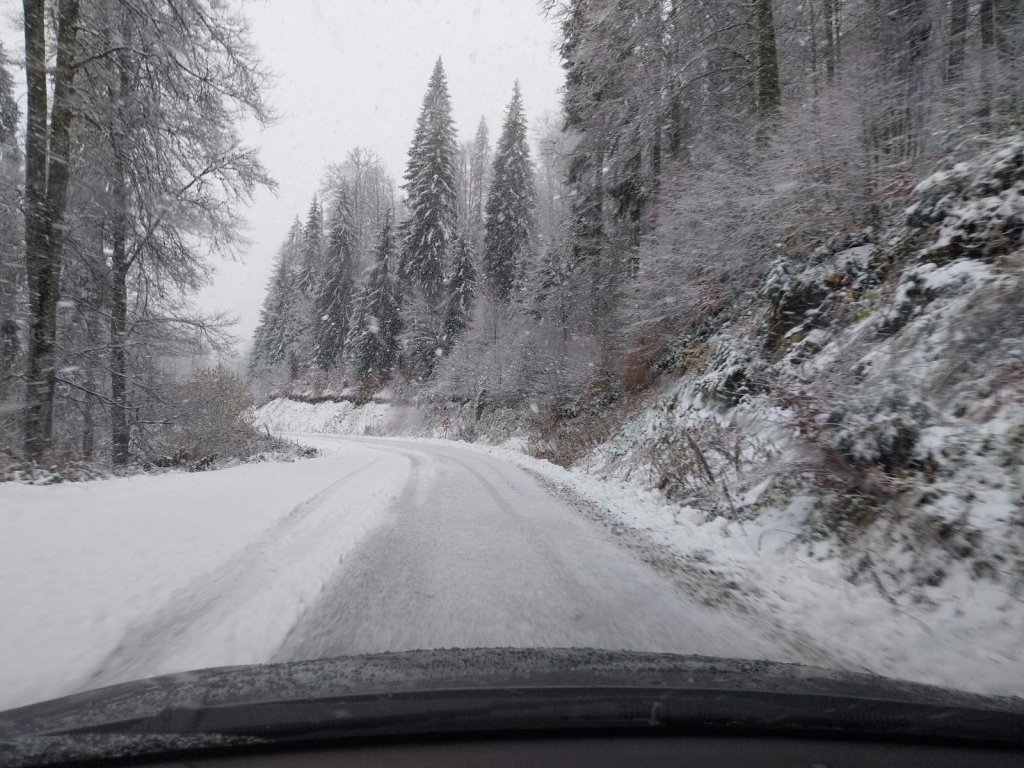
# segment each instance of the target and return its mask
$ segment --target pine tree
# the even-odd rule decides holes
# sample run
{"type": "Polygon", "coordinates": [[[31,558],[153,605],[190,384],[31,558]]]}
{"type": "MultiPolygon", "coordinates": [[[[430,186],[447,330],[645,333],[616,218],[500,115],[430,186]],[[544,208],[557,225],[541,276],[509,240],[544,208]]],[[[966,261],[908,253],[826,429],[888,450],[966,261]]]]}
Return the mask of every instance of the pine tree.
{"type": "Polygon", "coordinates": [[[288,242],[279,253],[273,275],[268,285],[260,315],[260,322],[255,332],[253,348],[250,360],[250,370],[254,371],[262,367],[270,368],[284,362],[290,348],[293,334],[289,322],[293,316],[292,305],[294,298],[293,278],[288,261],[288,242]]]}
{"type": "Polygon", "coordinates": [[[430,377],[438,360],[448,349],[445,327],[444,309],[435,307],[422,293],[417,292],[408,297],[403,315],[404,331],[401,339],[402,355],[402,372],[406,377],[422,381],[430,377]]]}
{"type": "Polygon", "coordinates": [[[473,250],[479,253],[483,247],[485,213],[485,207],[490,179],[491,149],[489,141],[489,132],[485,119],[481,117],[472,146],[469,167],[470,184],[469,195],[469,217],[464,226],[469,238],[469,243],[473,250]]]}
{"type": "Polygon", "coordinates": [[[314,293],[323,263],[323,212],[315,194],[307,214],[306,223],[302,230],[301,258],[297,267],[297,288],[304,293],[314,293]]]}
{"type": "Polygon", "coordinates": [[[515,284],[526,262],[531,240],[535,194],[533,175],[527,139],[527,128],[518,81],[507,110],[502,132],[495,155],[492,181],[487,201],[483,264],[486,284],[493,297],[502,302],[508,302],[513,294],[515,284]]]}
{"type": "Polygon", "coordinates": [[[346,347],[348,355],[353,362],[357,374],[361,379],[382,382],[389,378],[395,361],[401,324],[399,296],[393,266],[395,261],[391,214],[387,211],[382,225],[375,254],[375,262],[369,272],[354,311],[346,347]]]}
{"type": "Polygon", "coordinates": [[[457,339],[470,324],[475,298],[476,269],[473,262],[471,249],[464,238],[460,236],[455,240],[454,259],[449,280],[443,327],[445,346],[445,351],[450,351],[457,339]]]}
{"type": "Polygon", "coordinates": [[[413,286],[418,287],[433,305],[442,302],[445,265],[449,247],[455,234],[457,203],[455,160],[456,152],[456,136],[443,66],[439,57],[431,76],[410,150],[404,186],[408,196],[407,204],[410,212],[403,247],[403,265],[413,286]]]}
{"type": "Polygon", "coordinates": [[[353,272],[354,268],[355,236],[352,220],[351,202],[346,189],[341,188],[331,212],[331,220],[325,248],[323,265],[316,289],[314,305],[314,346],[313,350],[314,362],[321,370],[328,371],[334,368],[344,352],[345,343],[349,332],[349,321],[352,311],[354,288],[353,272]]]}

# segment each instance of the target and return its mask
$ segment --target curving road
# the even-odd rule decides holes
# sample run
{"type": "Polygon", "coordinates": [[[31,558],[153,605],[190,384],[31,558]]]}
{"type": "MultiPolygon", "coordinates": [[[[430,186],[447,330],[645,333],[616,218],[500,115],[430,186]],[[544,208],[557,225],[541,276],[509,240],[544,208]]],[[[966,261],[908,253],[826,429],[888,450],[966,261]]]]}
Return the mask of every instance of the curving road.
{"type": "Polygon", "coordinates": [[[407,462],[407,471],[395,473],[395,481],[404,483],[384,522],[347,556],[314,602],[289,633],[273,660],[298,660],[357,653],[449,647],[508,646],[577,646],[777,659],[792,658],[792,653],[734,616],[701,604],[616,542],[614,537],[547,490],[523,469],[489,455],[433,443],[303,435],[298,439],[328,451],[340,441],[357,440],[361,445],[407,462]]]}

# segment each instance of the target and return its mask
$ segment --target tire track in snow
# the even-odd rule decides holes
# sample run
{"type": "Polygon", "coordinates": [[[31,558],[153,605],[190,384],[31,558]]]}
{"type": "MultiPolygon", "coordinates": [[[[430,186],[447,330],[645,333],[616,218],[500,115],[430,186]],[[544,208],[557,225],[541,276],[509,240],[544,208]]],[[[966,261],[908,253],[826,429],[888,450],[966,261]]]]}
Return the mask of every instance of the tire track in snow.
{"type": "Polygon", "coordinates": [[[88,690],[122,681],[144,677],[159,669],[161,661],[188,646],[188,638],[218,622],[219,618],[272,584],[277,571],[272,562],[275,554],[285,554],[285,550],[298,550],[291,557],[301,556],[301,542],[293,539],[305,539],[297,529],[341,488],[382,461],[382,455],[353,469],[294,507],[273,525],[220,566],[199,576],[177,592],[150,618],[132,628],[89,676],[74,689],[88,690]]]}
{"type": "MultiPolygon", "coordinates": [[[[337,638],[344,635],[349,628],[324,620],[324,615],[339,612],[331,603],[337,603],[337,594],[345,592],[349,579],[344,570],[339,568],[332,578],[325,583],[317,600],[307,606],[274,655],[271,661],[286,661],[302,655],[302,648],[326,647],[337,642],[337,638]]],[[[426,455],[415,451],[386,448],[374,448],[382,453],[398,453],[410,459],[411,465],[410,474],[399,496],[393,503],[389,511],[393,518],[387,527],[376,534],[387,542],[394,534],[396,525],[400,525],[402,515],[408,514],[417,507],[422,481],[421,476],[426,455]]]]}

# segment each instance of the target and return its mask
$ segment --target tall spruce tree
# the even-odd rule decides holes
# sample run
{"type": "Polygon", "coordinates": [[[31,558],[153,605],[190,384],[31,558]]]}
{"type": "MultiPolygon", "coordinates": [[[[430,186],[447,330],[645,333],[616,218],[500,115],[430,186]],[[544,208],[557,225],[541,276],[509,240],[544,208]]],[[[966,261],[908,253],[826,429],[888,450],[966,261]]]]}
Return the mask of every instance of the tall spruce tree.
{"type": "Polygon", "coordinates": [[[260,315],[260,322],[255,332],[253,348],[250,359],[250,370],[255,371],[261,368],[271,368],[285,361],[293,341],[294,331],[291,327],[290,321],[294,314],[292,306],[294,299],[294,283],[289,259],[291,255],[290,242],[285,242],[278,255],[273,274],[269,282],[260,315]]]}
{"type": "Polygon", "coordinates": [[[490,179],[491,151],[488,128],[485,119],[481,117],[473,142],[469,162],[469,171],[470,183],[468,207],[469,211],[468,221],[460,223],[469,238],[469,244],[476,253],[482,252],[484,235],[485,207],[490,179]]]}
{"type": "Polygon", "coordinates": [[[314,303],[314,364],[322,370],[329,371],[335,367],[343,354],[348,333],[354,293],[354,260],[356,241],[352,218],[351,201],[347,190],[343,186],[339,191],[332,207],[323,260],[314,303]]]}
{"type": "Polygon", "coordinates": [[[355,307],[346,346],[347,353],[353,363],[356,373],[361,379],[382,382],[389,378],[396,358],[401,321],[397,279],[394,271],[395,259],[391,214],[386,211],[376,248],[375,261],[368,274],[355,307]]]}
{"type": "Polygon", "coordinates": [[[432,73],[417,124],[409,155],[404,187],[408,196],[407,204],[410,213],[405,230],[403,267],[411,286],[420,289],[431,305],[439,305],[444,299],[444,276],[448,252],[456,231],[457,201],[455,158],[456,154],[456,134],[442,61],[439,57],[432,73]]]}
{"type": "Polygon", "coordinates": [[[519,84],[516,82],[495,154],[491,186],[487,200],[483,265],[486,284],[492,295],[499,301],[508,303],[513,294],[515,284],[527,260],[532,234],[535,197],[534,179],[527,138],[527,127],[519,84]]]}
{"type": "Polygon", "coordinates": [[[306,223],[302,230],[301,258],[297,266],[297,287],[304,293],[315,293],[323,261],[324,228],[322,208],[315,194],[307,213],[306,223]]]}
{"type": "Polygon", "coordinates": [[[445,345],[445,351],[450,351],[457,339],[470,324],[475,298],[476,269],[473,261],[471,249],[463,236],[456,238],[451,275],[448,281],[448,290],[443,325],[445,345]]]}

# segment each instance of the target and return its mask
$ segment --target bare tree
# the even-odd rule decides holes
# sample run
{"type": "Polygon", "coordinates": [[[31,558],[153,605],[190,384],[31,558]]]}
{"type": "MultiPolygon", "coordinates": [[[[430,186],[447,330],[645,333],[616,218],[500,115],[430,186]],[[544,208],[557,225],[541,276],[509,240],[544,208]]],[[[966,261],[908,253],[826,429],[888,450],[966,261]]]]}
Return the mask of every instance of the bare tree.
{"type": "Polygon", "coordinates": [[[50,83],[48,78],[45,0],[24,0],[24,25],[26,54],[27,122],[25,175],[25,257],[31,316],[26,382],[27,402],[24,436],[24,450],[31,458],[39,458],[52,447],[53,403],[55,384],[56,317],[65,233],[65,217],[68,195],[73,87],[75,75],[74,60],[78,51],[78,27],[80,7],[78,0],[61,0],[57,10],[56,62],[52,78],[53,97],[52,108],[48,105],[50,83]]]}

